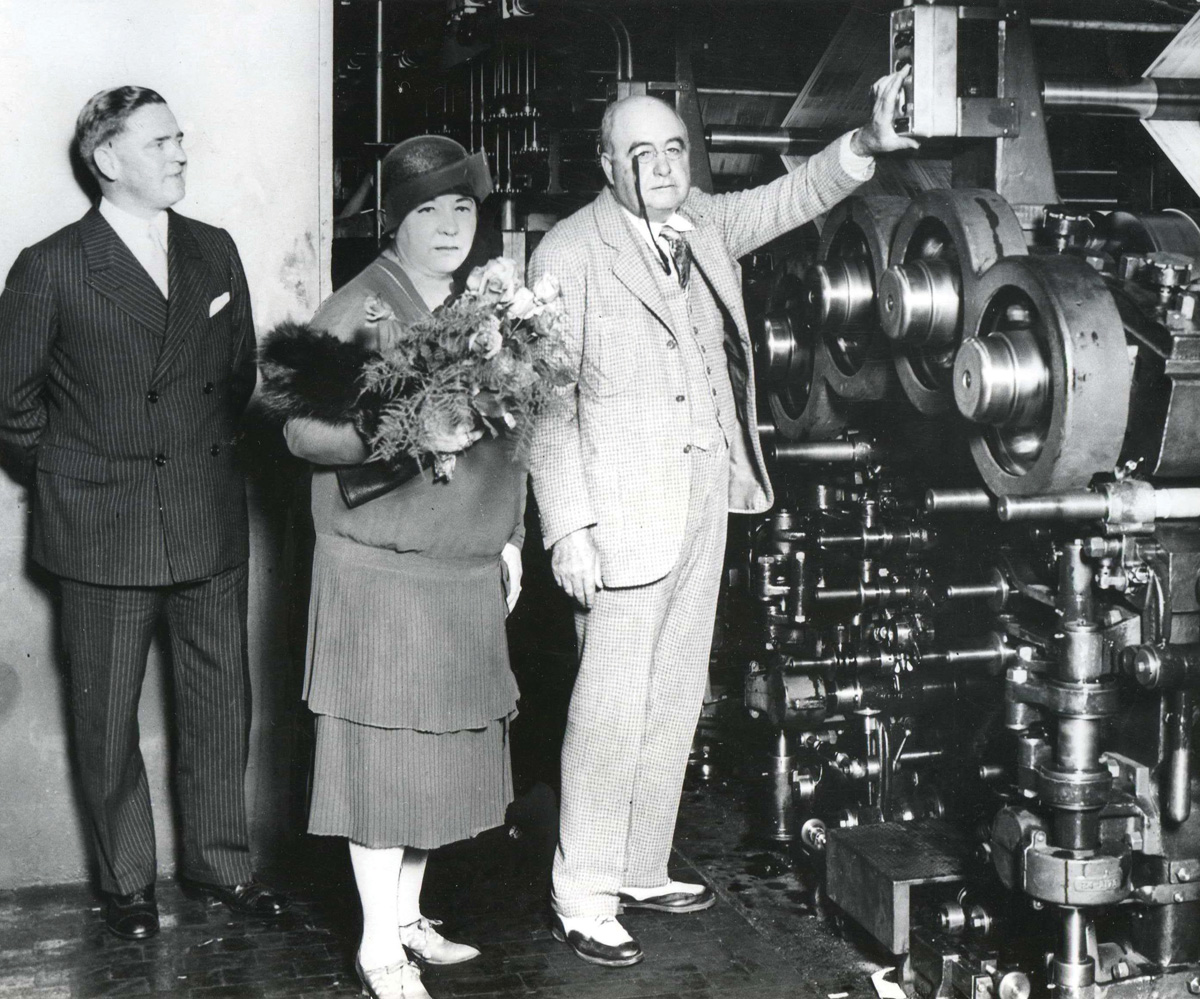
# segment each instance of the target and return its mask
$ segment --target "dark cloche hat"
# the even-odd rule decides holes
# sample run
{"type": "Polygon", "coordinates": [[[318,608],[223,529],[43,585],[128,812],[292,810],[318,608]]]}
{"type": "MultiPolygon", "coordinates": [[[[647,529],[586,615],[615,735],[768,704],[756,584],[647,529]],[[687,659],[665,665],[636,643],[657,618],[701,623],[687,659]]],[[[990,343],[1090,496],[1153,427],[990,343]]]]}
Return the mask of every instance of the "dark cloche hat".
{"type": "Polygon", "coordinates": [[[493,190],[486,159],[482,153],[469,154],[463,146],[448,137],[433,135],[423,135],[407,139],[392,148],[382,160],[382,200],[385,216],[384,232],[389,232],[398,227],[408,213],[420,204],[444,194],[460,193],[481,201],[493,190]]]}

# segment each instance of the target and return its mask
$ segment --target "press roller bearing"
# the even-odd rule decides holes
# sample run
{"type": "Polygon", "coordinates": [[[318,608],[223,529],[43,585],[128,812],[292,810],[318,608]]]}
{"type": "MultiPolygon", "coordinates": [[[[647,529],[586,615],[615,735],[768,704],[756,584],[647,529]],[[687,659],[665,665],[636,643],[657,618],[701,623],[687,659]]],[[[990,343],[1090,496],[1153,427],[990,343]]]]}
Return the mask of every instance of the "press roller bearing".
{"type": "Polygon", "coordinates": [[[1101,277],[1089,265],[1073,257],[1015,257],[1000,261],[983,275],[976,291],[981,315],[958,351],[953,370],[954,397],[960,412],[981,427],[969,441],[974,461],[989,490],[997,496],[1051,493],[1086,487],[1096,473],[1112,471],[1121,451],[1129,406],[1131,370],[1122,321],[1101,277]]]}

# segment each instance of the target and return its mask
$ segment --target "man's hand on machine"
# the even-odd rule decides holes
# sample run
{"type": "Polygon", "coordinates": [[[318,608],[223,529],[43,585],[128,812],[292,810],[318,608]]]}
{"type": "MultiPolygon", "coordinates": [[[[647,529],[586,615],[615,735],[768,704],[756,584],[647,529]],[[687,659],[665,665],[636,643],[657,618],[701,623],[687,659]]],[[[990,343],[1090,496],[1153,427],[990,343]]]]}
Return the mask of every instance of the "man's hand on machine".
{"type": "Polygon", "coordinates": [[[903,150],[918,148],[919,142],[913,138],[899,135],[894,129],[894,120],[901,114],[904,95],[903,85],[911,71],[911,66],[905,66],[899,70],[876,81],[870,90],[873,104],[871,121],[851,134],[850,149],[859,156],[871,156],[903,150]]]}

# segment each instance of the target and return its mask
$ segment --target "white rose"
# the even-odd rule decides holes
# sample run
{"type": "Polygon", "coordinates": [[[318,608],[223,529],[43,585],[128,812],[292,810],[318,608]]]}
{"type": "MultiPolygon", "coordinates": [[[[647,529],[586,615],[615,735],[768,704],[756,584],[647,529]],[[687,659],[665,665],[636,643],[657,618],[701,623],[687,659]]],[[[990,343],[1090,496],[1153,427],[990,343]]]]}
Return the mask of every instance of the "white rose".
{"type": "Polygon", "coordinates": [[[558,298],[561,292],[558,280],[552,274],[543,274],[534,284],[532,290],[537,299],[544,303],[548,303],[558,298]]]}
{"type": "Polygon", "coordinates": [[[535,293],[525,286],[517,288],[511,302],[508,306],[506,311],[513,318],[517,320],[523,320],[528,318],[540,309],[535,298],[535,293]]]}

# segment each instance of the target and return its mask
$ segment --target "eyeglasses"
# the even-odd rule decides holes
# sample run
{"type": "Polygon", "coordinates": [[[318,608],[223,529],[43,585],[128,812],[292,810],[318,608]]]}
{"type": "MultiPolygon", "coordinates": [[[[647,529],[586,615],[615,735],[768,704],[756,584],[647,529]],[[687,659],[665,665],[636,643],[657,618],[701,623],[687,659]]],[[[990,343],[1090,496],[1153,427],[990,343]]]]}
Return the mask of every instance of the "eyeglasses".
{"type": "Polygon", "coordinates": [[[659,150],[649,146],[640,148],[631,154],[632,159],[643,165],[649,166],[656,162],[660,154],[669,162],[675,162],[687,156],[687,148],[681,145],[673,144],[659,150]]]}

